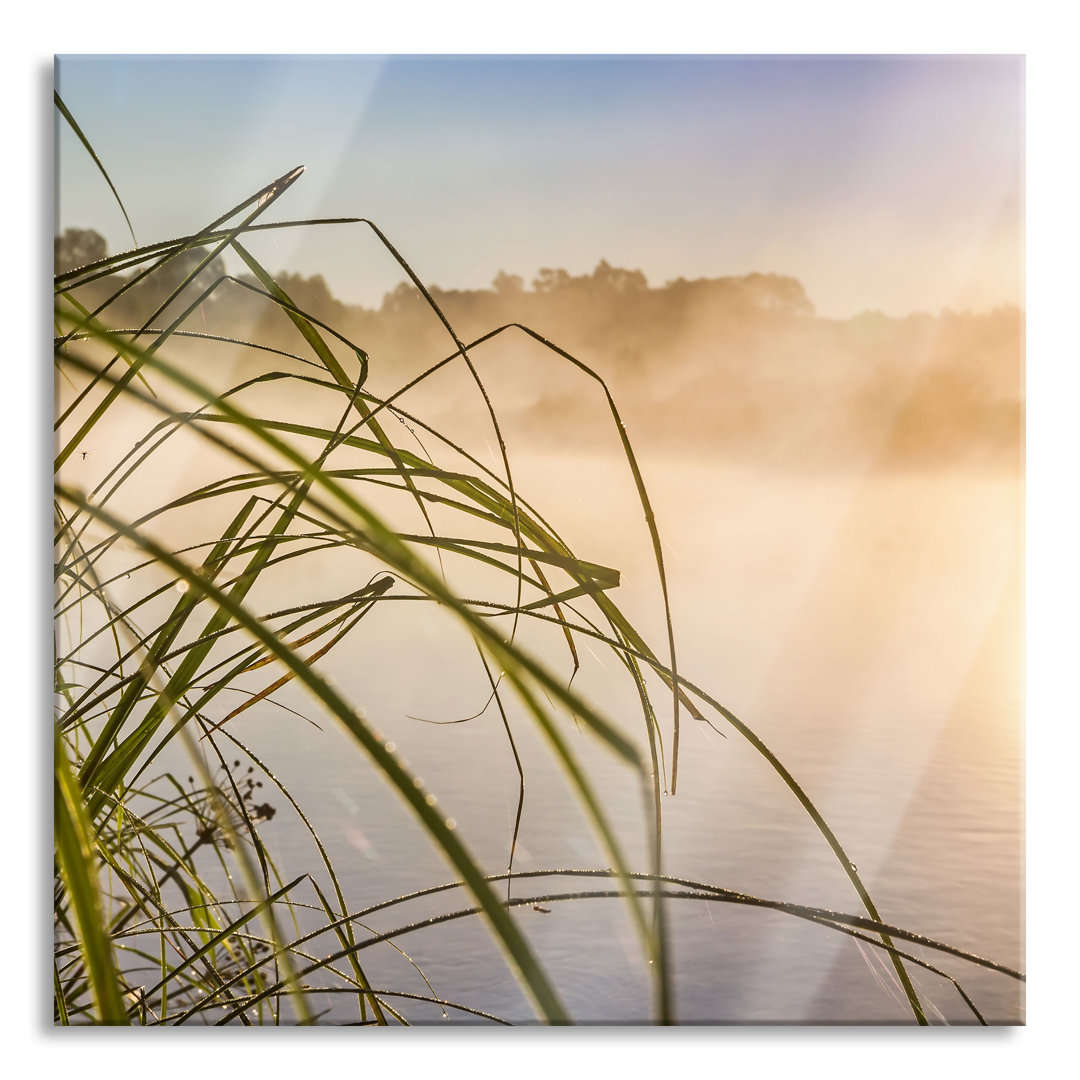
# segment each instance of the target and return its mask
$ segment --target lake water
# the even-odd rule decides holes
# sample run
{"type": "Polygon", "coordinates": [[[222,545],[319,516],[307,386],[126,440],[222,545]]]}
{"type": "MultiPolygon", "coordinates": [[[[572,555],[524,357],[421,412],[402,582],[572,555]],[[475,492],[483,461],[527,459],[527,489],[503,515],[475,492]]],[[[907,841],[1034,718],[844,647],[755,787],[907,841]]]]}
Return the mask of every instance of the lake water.
{"type": "MultiPolygon", "coordinates": [[[[828,470],[748,466],[703,451],[693,462],[652,450],[641,458],[664,545],[681,671],[751,726],[801,783],[857,865],[883,919],[1013,967],[1024,968],[1023,739],[1023,481],[1016,473],[992,469],[905,470],[864,461],[828,470]]],[[[469,722],[435,725],[480,714],[490,694],[475,648],[451,617],[428,603],[381,601],[321,665],[422,777],[489,873],[506,871],[518,798],[517,772],[498,711],[493,706],[469,722]]],[[[683,1022],[910,1022],[910,1013],[883,953],[832,931],[780,913],[726,904],[672,899],[669,906],[677,1016],[683,1022]]],[[[717,732],[684,714],[677,795],[664,798],[664,872],[764,897],[862,914],[857,894],[802,807],[754,749],[718,717],[717,732]]],[[[230,724],[299,801],[331,855],[352,911],[455,878],[354,744],[290,684],[274,699],[320,722],[322,730],[265,701],[230,724]]],[[[666,640],[659,585],[643,516],[624,460],[566,446],[513,454],[515,483],[581,557],[622,571],[613,598],[664,659],[666,640]]],[[[583,899],[514,909],[574,1018],[587,1022],[648,1022],[650,977],[622,899],[583,899]]],[[[427,995],[420,968],[438,995],[521,1023],[534,1012],[477,918],[406,933],[397,942],[408,958],[386,944],[361,953],[372,986],[427,995]]],[[[524,767],[526,792],[514,870],[604,867],[611,865],[541,737],[507,693],[507,713],[524,767]]],[[[562,729],[589,772],[635,869],[646,871],[646,817],[636,779],[567,715],[562,729]]],[[[352,550],[283,566],[253,600],[256,611],[340,596],[362,585],[379,567],[352,550]]],[[[581,667],[572,685],[646,752],[637,694],[613,654],[579,636],[581,667]]],[[[927,952],[960,980],[990,1023],[1024,1023],[1024,986],[1003,975],[927,952]]],[[[113,509],[137,518],[142,501],[191,490],[214,474],[216,465],[178,442],[175,453],[154,463],[152,491],[136,489],[111,499],[113,509]]],[[[268,785],[263,795],[278,812],[259,829],[285,878],[321,867],[316,847],[299,819],[268,785]]],[[[65,481],[87,487],[147,429],[146,417],[121,418],[65,467],[65,481]]],[[[383,932],[470,903],[460,891],[384,909],[364,923],[383,932]]],[[[970,1023],[973,1017],[949,982],[911,967],[920,995],[934,1019],[970,1023]]],[[[569,681],[573,664],[554,627],[522,620],[517,637],[569,681]]],[[[444,570],[463,595],[514,603],[513,587],[446,558],[444,570]]],[[[581,879],[551,878],[515,884],[516,897],[599,886],[581,879]]],[[[392,998],[414,1022],[444,1022],[436,1006],[392,998]]],[[[655,680],[654,699],[670,755],[670,696],[655,680]]],[[[195,519],[168,535],[174,546],[206,537],[206,523],[195,519]]],[[[355,1000],[326,996],[330,1020],[355,1020],[355,1000]]],[[[410,503],[395,521],[406,531],[424,531],[410,503]]],[[[121,578],[112,589],[121,603],[146,586],[121,578]]],[[[433,509],[446,535],[463,535],[461,524],[433,509]]],[[[250,689],[270,681],[261,671],[250,689]]]]}
{"type": "MultiPolygon", "coordinates": [[[[908,472],[860,467],[823,476],[653,457],[644,466],[665,546],[681,671],[749,723],[801,782],[857,865],[884,919],[1014,967],[1024,967],[1023,925],[1022,480],[1000,471],[908,472]]],[[[517,799],[517,775],[497,709],[464,723],[436,727],[413,718],[452,721],[477,714],[488,698],[484,673],[471,643],[433,606],[404,601],[380,604],[322,666],[398,746],[492,874],[506,869],[517,799]]],[[[835,932],[772,911],[675,900],[669,902],[678,1017],[685,1022],[909,1022],[910,1013],[883,954],[835,932]]],[[[805,812],[759,755],[719,718],[720,735],[684,715],[678,793],[664,802],[665,872],[762,896],[861,914],[858,897],[805,812]]],[[[236,721],[233,730],[268,762],[318,826],[354,909],[454,878],[395,798],[343,735],[325,724],[321,733],[281,709],[261,705],[236,721]]],[[[623,583],[612,595],[664,657],[663,611],[647,533],[625,464],[596,454],[516,455],[515,480],[583,558],[621,569],[623,583]]],[[[651,1011],[648,973],[622,900],[591,899],[516,909],[516,916],[579,1021],[647,1022],[651,1011]]],[[[515,870],[608,866],[583,816],[537,733],[512,702],[508,713],[526,772],[525,804],[515,870]]],[[[476,918],[409,933],[397,942],[443,996],[521,1023],[534,1013],[476,918]]],[[[636,782],[567,717],[564,729],[591,772],[637,868],[645,871],[645,819],[636,782]]],[[[637,697],[612,656],[581,640],[582,668],[572,684],[645,748],[637,697]]],[[[926,952],[961,981],[990,1023],[1024,1023],[1023,986],[1005,976],[926,952]]],[[[278,814],[260,829],[286,876],[317,865],[311,839],[278,798],[278,814]]],[[[300,581],[283,580],[281,599],[333,596],[366,580],[352,563],[330,561],[300,581]]],[[[422,978],[400,954],[383,945],[361,954],[373,985],[427,994],[422,978]]],[[[934,1019],[970,1023],[973,1017],[949,983],[913,967],[913,979],[934,1019]]],[[[460,892],[377,912],[366,923],[381,932],[469,902],[460,892]]],[[[559,635],[523,622],[520,636],[569,679],[571,660],[559,635]]],[[[516,896],[597,886],[567,878],[515,885],[516,896]]],[[[670,699],[657,683],[655,698],[670,752],[670,699]]],[[[402,1004],[414,1022],[442,1022],[438,1008],[402,1004]]],[[[331,1018],[355,1019],[355,1004],[327,997],[331,1018]]],[[[285,690],[278,700],[314,715],[299,691],[285,690]]]]}

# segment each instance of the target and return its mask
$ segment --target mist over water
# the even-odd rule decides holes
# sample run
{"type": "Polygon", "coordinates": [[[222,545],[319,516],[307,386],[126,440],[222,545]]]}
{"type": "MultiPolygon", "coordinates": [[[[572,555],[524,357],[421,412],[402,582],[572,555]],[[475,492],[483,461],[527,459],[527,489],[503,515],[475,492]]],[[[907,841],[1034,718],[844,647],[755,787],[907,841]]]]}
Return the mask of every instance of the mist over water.
{"type": "MultiPolygon", "coordinates": [[[[513,317],[514,303],[538,308],[535,329],[606,378],[639,457],[663,542],[681,671],[751,725],[803,785],[858,866],[885,920],[1023,968],[1022,601],[1022,315],[1015,310],[894,320],[872,314],[842,322],[815,318],[800,291],[778,280],[757,282],[758,299],[717,305],[715,287],[675,303],[679,289],[610,291],[594,301],[539,305],[534,295],[480,297],[472,326],[465,298],[446,303],[464,340],[513,317]]],[[[492,874],[506,870],[518,794],[513,758],[473,646],[438,609],[402,601],[380,604],[320,667],[394,740],[492,874]]],[[[666,637],[659,585],[645,523],[602,386],[568,361],[513,329],[470,352],[497,412],[519,494],[540,510],[580,557],[621,571],[613,598],[663,658],[666,637]]],[[[698,1022],[906,1022],[910,1012],[881,953],[776,912],[671,901],[678,1016],[698,1022]]],[[[664,799],[665,871],[765,897],[859,913],[858,898],[803,810],[752,748],[718,720],[725,737],[684,715],[678,795],[664,799]]],[[[234,721],[235,732],[269,762],[317,827],[356,906],[448,880],[449,873],[357,751],[332,727],[320,731],[267,702],[234,721]]],[[[518,909],[517,916],[562,989],[571,1012],[589,1022],[648,1021],[650,1005],[639,945],[619,901],[585,900],[518,909]]],[[[406,414],[383,418],[412,452],[502,477],[502,454],[483,399],[460,357],[395,402],[406,414]],[[479,460],[467,463],[420,423],[421,418],[479,460]]],[[[507,710],[525,769],[526,795],[514,870],[603,866],[608,862],[531,723],[512,703],[507,710]]],[[[400,942],[439,992],[524,1023],[533,1013],[475,919],[444,933],[418,930],[400,942]]],[[[645,742],[632,685],[582,636],[577,674],[562,638],[526,620],[518,636],[635,741],[645,742]]],[[[451,349],[443,329],[390,307],[368,330],[371,392],[384,398],[451,349]]],[[[221,473],[221,459],[184,433],[160,462],[111,498],[126,516],[221,473]]],[[[592,773],[637,869],[647,869],[647,814],[636,785],[565,718],[564,731],[592,773]]],[[[332,553],[310,564],[301,581],[286,572],[259,584],[258,605],[265,611],[358,587],[367,578],[356,562],[332,553]]],[[[269,367],[302,372],[297,362],[218,345],[176,342],[169,353],[222,389],[269,367]]],[[[236,399],[254,415],[335,424],[341,400],[316,387],[267,383],[236,399]]],[[[87,488],[155,421],[148,409],[123,410],[64,471],[87,488]]],[[[991,1023],[1024,1021],[1022,986],[974,967],[960,979],[991,1023]]],[[[313,847],[297,818],[283,806],[259,831],[283,866],[307,866],[313,847]]],[[[445,556],[442,569],[461,595],[514,604],[513,583],[445,556]]],[[[915,982],[935,1016],[966,1023],[972,1017],[949,983],[920,971],[915,982]]],[[[410,499],[369,486],[357,491],[404,532],[426,528],[410,499]]],[[[423,992],[423,983],[398,953],[370,951],[369,976],[423,992]]],[[[177,547],[214,533],[210,523],[178,513],[153,528],[177,547]]],[[[428,910],[421,904],[371,917],[376,930],[412,922],[428,910]]],[[[433,505],[432,523],[447,535],[461,534],[453,511],[433,505]]],[[[670,699],[658,683],[653,692],[670,753],[670,699]]],[[[310,716],[303,694],[286,687],[275,699],[310,716]]],[[[343,447],[329,463],[342,468],[358,455],[343,447]]]]}
{"type": "MultiPolygon", "coordinates": [[[[755,469],[667,460],[644,464],[666,545],[681,670],[749,723],[803,784],[856,862],[885,919],[1022,968],[1022,719],[1020,664],[1020,486],[1013,476],[848,476],[791,483],[755,469]]],[[[517,792],[513,762],[495,709],[465,723],[436,728],[420,721],[473,717],[489,696],[476,655],[446,619],[388,604],[328,669],[402,750],[493,873],[507,866],[517,792]]],[[[909,1012],[885,961],[847,939],[774,913],[672,901],[679,1014],[685,1021],[904,1022],[909,1012]]],[[[858,913],[858,899],[801,807],[759,757],[728,728],[726,739],[684,716],[678,795],[664,800],[665,870],[762,896],[858,913]]],[[[286,766],[290,785],[315,817],[360,898],[449,880],[446,869],[387,807],[386,795],[335,734],[300,734],[296,721],[266,712],[243,721],[243,735],[286,766]]],[[[520,484],[550,506],[583,557],[621,568],[624,582],[614,595],[659,650],[663,639],[658,590],[640,515],[616,459],[552,455],[518,460],[520,484]],[[572,485],[582,500],[558,499],[572,485]]],[[[585,1021],[647,1021],[650,1006],[636,936],[616,901],[586,901],[518,915],[566,992],[568,1004],[585,1021]]],[[[514,869],[608,865],[528,718],[512,707],[509,714],[526,772],[525,809],[514,869]]],[[[524,1021],[531,1011],[474,926],[465,936],[420,932],[404,946],[437,987],[468,987],[468,1001],[524,1021]]],[[[637,866],[644,868],[647,816],[635,785],[566,720],[565,734],[591,770],[637,866]]],[[[582,639],[582,668],[572,684],[633,738],[644,739],[630,686],[582,639]]],[[[1023,1021],[1023,989],[1005,977],[972,969],[961,980],[991,1022],[1023,1021]]],[[[950,985],[919,971],[919,992],[951,1022],[971,1017],[950,985]]],[[[568,679],[573,667],[561,641],[525,625],[521,637],[568,679]]],[[[290,852],[288,825],[276,822],[266,838],[290,852]]],[[[654,695],[666,731],[670,705],[658,685],[654,695]]],[[[381,929],[411,921],[412,912],[377,922],[381,929]]],[[[544,890],[521,881],[514,895],[544,890]]]]}

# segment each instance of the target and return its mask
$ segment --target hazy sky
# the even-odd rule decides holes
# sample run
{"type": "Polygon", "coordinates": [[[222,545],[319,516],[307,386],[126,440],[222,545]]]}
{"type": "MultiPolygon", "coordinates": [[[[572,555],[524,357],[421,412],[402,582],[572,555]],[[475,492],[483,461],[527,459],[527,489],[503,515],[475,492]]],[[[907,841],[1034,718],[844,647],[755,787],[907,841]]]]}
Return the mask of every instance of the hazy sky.
{"type": "MultiPolygon", "coordinates": [[[[64,56],[57,63],[57,87],[110,172],[143,243],[194,231],[296,164],[308,171],[272,211],[274,219],[362,215],[374,219],[427,282],[446,287],[485,287],[500,269],[531,279],[542,266],[588,273],[600,259],[644,271],[654,286],[673,278],[774,271],[799,277],[820,314],[843,316],[871,308],[892,314],[1023,302],[1024,62],[1016,56],[838,57],[252,57],[64,56]]],[[[272,271],[322,272],[339,298],[374,306],[403,276],[368,232],[354,227],[287,232],[251,245],[272,271]]],[[[94,227],[119,251],[132,243],[107,187],[65,124],[59,133],[57,227],[94,227]]]]}

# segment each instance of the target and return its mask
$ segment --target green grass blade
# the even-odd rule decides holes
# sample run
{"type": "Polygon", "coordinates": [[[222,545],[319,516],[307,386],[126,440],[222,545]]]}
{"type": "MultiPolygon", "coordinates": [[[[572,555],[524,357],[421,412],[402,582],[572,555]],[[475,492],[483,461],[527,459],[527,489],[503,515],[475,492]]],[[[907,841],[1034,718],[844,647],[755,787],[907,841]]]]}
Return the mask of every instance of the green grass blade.
{"type": "Polygon", "coordinates": [[[120,980],[113,953],[113,947],[106,926],[98,879],[98,866],[89,823],[84,808],[82,795],[71,769],[63,741],[57,733],[54,739],[54,831],[58,866],[71,900],[79,931],[79,941],[101,1024],[124,1025],[130,1022],[119,992],[120,980]]]}
{"type": "Polygon", "coordinates": [[[569,1019],[554,990],[525,941],[492,892],[475,861],[427,794],[386,745],[384,739],[369,728],[352,707],[319,675],[301,661],[229,595],[192,570],[154,542],[131,529],[103,508],[90,506],[77,493],[60,488],[61,495],[137,545],[215,603],[219,609],[240,624],[295,674],[296,678],[310,690],[315,698],[348,729],[421,821],[424,828],[473,889],[509,959],[513,962],[541,1014],[551,1023],[566,1023],[569,1019]]]}
{"type": "Polygon", "coordinates": [[[138,244],[126,209],[116,189],[103,164],[89,141],[60,97],[58,92],[54,91],[54,103],[59,111],[89,154],[104,178],[123,214],[134,244],[138,244]]]}

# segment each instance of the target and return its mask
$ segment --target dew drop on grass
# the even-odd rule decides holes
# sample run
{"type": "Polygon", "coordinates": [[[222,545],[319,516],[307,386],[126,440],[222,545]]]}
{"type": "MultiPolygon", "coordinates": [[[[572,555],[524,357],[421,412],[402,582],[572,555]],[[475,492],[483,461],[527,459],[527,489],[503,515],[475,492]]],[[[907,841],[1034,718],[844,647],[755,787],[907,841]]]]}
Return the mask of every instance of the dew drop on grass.
{"type": "Polygon", "coordinates": [[[856,864],[852,862],[851,864],[850,862],[850,868],[853,872],[857,872],[857,868],[856,864]]]}

